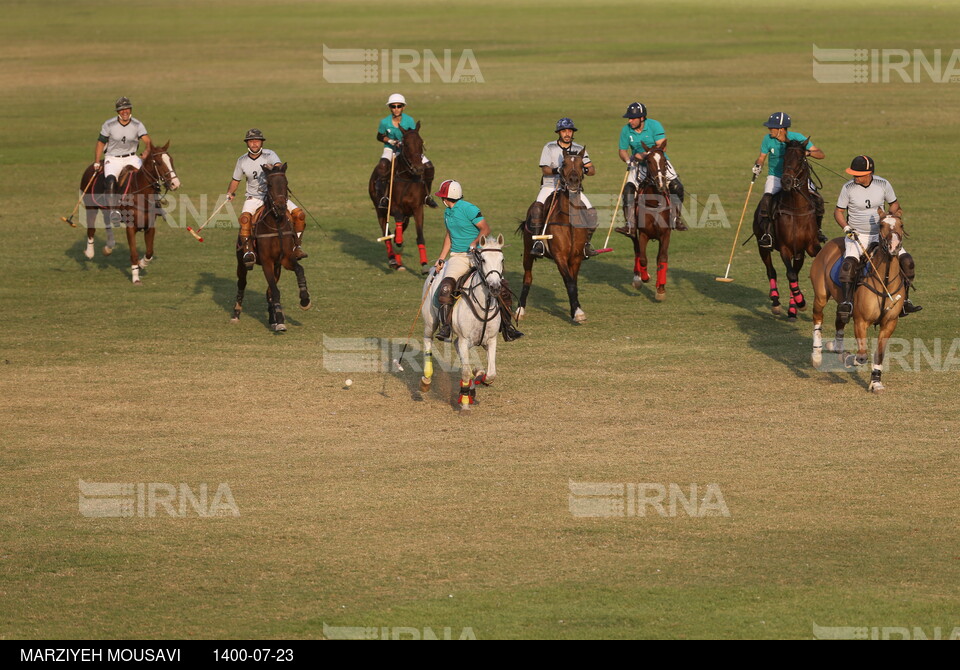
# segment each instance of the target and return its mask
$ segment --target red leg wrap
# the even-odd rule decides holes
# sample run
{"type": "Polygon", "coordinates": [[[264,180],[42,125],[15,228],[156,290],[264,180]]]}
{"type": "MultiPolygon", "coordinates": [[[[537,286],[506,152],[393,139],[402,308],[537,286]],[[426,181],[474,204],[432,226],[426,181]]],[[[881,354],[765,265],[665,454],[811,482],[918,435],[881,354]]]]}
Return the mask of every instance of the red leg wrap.
{"type": "Polygon", "coordinates": [[[428,260],[427,255],[424,244],[418,244],[419,255],[421,264],[427,264],[428,260]]]}
{"type": "Polygon", "coordinates": [[[668,263],[659,263],[657,270],[657,286],[665,286],[667,278],[667,273],[668,263]]]}
{"type": "Polygon", "coordinates": [[[397,245],[403,245],[403,226],[402,222],[396,222],[395,227],[395,241],[397,245]]]}

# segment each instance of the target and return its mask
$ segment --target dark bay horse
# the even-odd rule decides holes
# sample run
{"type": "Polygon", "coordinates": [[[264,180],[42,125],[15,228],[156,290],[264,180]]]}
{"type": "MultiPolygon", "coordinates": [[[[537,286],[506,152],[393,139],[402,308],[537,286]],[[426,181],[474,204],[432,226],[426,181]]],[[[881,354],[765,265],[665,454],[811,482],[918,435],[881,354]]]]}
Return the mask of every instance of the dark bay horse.
{"type": "Polygon", "coordinates": [[[564,152],[563,160],[559,169],[559,178],[557,190],[549,196],[543,206],[545,213],[545,229],[533,230],[531,221],[535,202],[531,205],[516,232],[522,232],[524,243],[523,261],[524,275],[517,313],[518,322],[524,315],[527,297],[532,283],[533,261],[541,255],[532,253],[535,242],[545,243],[545,255],[553,258],[561,275],[569,298],[571,319],[576,323],[586,322],[586,316],[580,305],[578,295],[578,275],[581,264],[585,257],[585,247],[597,226],[596,209],[586,209],[580,197],[582,189],[584,148],[577,152],[564,152]],[[533,239],[544,235],[550,238],[545,240],[533,239]]]}
{"type": "MultiPolygon", "coordinates": [[[[788,315],[789,320],[796,321],[798,310],[805,310],[806,303],[798,282],[799,273],[802,268],[806,254],[815,258],[822,248],[818,239],[819,224],[818,207],[819,195],[809,188],[810,168],[806,158],[806,151],[809,141],[790,140],[786,143],[783,174],[781,178],[782,191],[774,196],[771,203],[771,210],[773,245],[779,252],[785,266],[791,294],[788,315]]],[[[777,283],[777,274],[772,261],[772,249],[759,246],[759,241],[764,232],[761,222],[761,209],[764,205],[762,200],[754,214],[754,233],[757,238],[760,256],[766,267],[773,314],[779,315],[781,311],[777,283]]]]}
{"type": "Polygon", "coordinates": [[[401,254],[404,240],[404,234],[411,215],[415,218],[417,241],[422,273],[426,274],[429,270],[423,231],[423,211],[425,200],[428,196],[423,159],[424,143],[419,133],[420,125],[419,120],[414,130],[401,129],[403,136],[392,167],[392,184],[389,176],[384,177],[375,169],[370,178],[368,190],[377,214],[379,231],[382,236],[389,236],[388,219],[392,216],[395,222],[394,238],[385,240],[389,268],[404,271],[401,254]],[[378,195],[378,181],[387,182],[382,185],[384,197],[378,195]],[[386,211],[389,202],[390,212],[386,211]]]}
{"type": "MultiPolygon", "coordinates": [[[[287,163],[277,167],[266,164],[262,165],[267,183],[267,195],[263,207],[255,214],[253,241],[257,264],[261,265],[268,285],[266,296],[270,324],[276,332],[283,332],[287,330],[281,304],[278,283],[282,268],[293,271],[297,279],[301,309],[310,310],[311,302],[303,268],[293,256],[295,244],[293,222],[287,210],[288,186],[286,174],[287,163]]],[[[239,322],[247,279],[247,271],[243,259],[243,249],[238,238],[236,254],[237,262],[238,292],[231,322],[239,322]]]]}
{"type": "Polygon", "coordinates": [[[125,226],[130,253],[132,280],[135,285],[141,285],[140,274],[154,258],[155,219],[163,213],[159,203],[161,187],[172,192],[180,187],[180,182],[168,151],[169,141],[162,147],[153,146],[143,159],[143,166],[138,169],[130,167],[122,171],[118,178],[119,203],[114,206],[109,202],[105,192],[106,182],[102,171],[97,174],[91,186],[89,181],[94,177],[93,165],[88,166],[81,179],[81,190],[90,185],[83,199],[86,212],[88,245],[87,257],[92,258],[96,215],[102,210],[108,234],[107,246],[103,249],[106,256],[112,252],[112,229],[108,213],[115,208],[121,212],[121,223],[125,226]],[[140,258],[137,251],[136,231],[143,231],[145,242],[145,256],[140,258]]]}
{"type": "Polygon", "coordinates": [[[666,141],[663,145],[651,147],[642,145],[647,155],[645,163],[648,175],[640,185],[634,200],[635,219],[638,223],[636,235],[631,235],[635,253],[633,286],[640,289],[641,283],[647,283],[650,279],[646,249],[648,242],[652,239],[658,242],[656,286],[656,299],[661,302],[666,296],[665,288],[667,279],[668,259],[668,252],[671,235],[670,223],[673,218],[673,203],[669,189],[670,179],[667,173],[667,161],[664,153],[666,146],[666,141]]]}
{"type": "Polygon", "coordinates": [[[860,366],[867,362],[867,328],[871,325],[879,326],[878,342],[874,357],[869,390],[877,394],[885,390],[881,380],[886,346],[898,323],[907,286],[900,266],[899,255],[905,233],[902,220],[897,216],[886,212],[880,222],[879,242],[866,252],[868,258],[866,272],[858,275],[860,279],[854,294],[853,321],[858,350],[856,354],[844,354],[844,323],[837,317],[835,339],[823,345],[822,336],[823,311],[828,300],[832,298],[839,303],[842,298],[840,288],[831,277],[832,268],[844,256],[844,239],[837,238],[828,242],[812,263],[810,274],[815,294],[813,310],[813,343],[812,362],[815,368],[821,368],[823,348],[837,353],[846,367],[860,366]]]}

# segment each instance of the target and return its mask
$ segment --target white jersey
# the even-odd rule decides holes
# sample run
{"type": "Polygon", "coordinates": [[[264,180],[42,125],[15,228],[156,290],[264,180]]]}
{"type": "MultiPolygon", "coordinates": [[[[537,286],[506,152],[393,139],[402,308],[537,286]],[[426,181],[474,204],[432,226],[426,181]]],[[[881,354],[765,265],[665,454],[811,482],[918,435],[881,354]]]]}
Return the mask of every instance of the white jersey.
{"type": "Polygon", "coordinates": [[[119,157],[137,153],[140,142],[140,138],[148,134],[146,128],[138,119],[131,117],[126,125],[121,124],[119,117],[113,117],[103,123],[98,140],[105,144],[105,156],[110,157],[119,157]]]}
{"type": "Polygon", "coordinates": [[[255,158],[251,158],[248,151],[238,158],[232,178],[238,182],[246,177],[246,198],[264,198],[267,193],[266,177],[263,172],[262,164],[272,165],[282,162],[276,153],[269,149],[262,149],[260,155],[255,158]]]}
{"type": "Polygon", "coordinates": [[[874,176],[869,186],[865,187],[859,185],[853,180],[847,182],[842,188],[837,203],[837,208],[848,210],[847,222],[860,236],[878,235],[881,216],[877,209],[883,209],[886,203],[894,203],[897,199],[893,187],[887,180],[881,177],[874,176]]]}
{"type": "MultiPolygon", "coordinates": [[[[539,165],[542,167],[559,168],[562,162],[564,150],[556,140],[545,145],[542,151],[539,165]]],[[[555,188],[558,179],[558,175],[543,175],[541,181],[541,186],[546,187],[555,188]]],[[[572,152],[578,152],[584,149],[583,146],[573,142],[567,151],[572,152]]],[[[584,166],[591,162],[588,154],[585,151],[583,159],[584,166]]]]}

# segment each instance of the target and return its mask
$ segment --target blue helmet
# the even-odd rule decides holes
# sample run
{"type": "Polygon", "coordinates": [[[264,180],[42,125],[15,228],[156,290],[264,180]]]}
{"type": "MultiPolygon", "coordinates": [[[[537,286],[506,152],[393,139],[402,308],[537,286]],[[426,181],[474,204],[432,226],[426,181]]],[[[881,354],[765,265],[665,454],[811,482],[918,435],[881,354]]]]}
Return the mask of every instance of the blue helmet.
{"type": "Polygon", "coordinates": [[[575,126],[573,120],[567,117],[565,117],[560,119],[557,123],[555,132],[559,133],[562,130],[567,129],[575,131],[579,130],[575,126]]]}
{"type": "Polygon", "coordinates": [[[779,112],[777,113],[771,114],[767,122],[763,124],[766,127],[772,129],[789,128],[791,124],[791,119],[789,115],[783,112],[779,112]]]}
{"type": "Polygon", "coordinates": [[[634,102],[629,105],[626,112],[622,118],[630,119],[641,118],[647,118],[647,110],[644,104],[638,102],[634,102]]]}

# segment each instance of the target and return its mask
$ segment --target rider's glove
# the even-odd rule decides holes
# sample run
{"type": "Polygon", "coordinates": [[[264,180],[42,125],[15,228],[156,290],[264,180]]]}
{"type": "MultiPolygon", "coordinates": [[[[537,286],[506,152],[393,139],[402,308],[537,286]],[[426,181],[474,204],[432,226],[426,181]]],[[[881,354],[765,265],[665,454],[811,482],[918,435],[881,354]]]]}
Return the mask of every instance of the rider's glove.
{"type": "Polygon", "coordinates": [[[855,230],[849,225],[844,227],[843,231],[846,237],[852,240],[858,240],[859,236],[856,230],[855,230]]]}
{"type": "Polygon", "coordinates": [[[754,176],[759,176],[761,172],[761,165],[757,163],[756,162],[752,168],[752,172],[754,176]]]}

